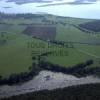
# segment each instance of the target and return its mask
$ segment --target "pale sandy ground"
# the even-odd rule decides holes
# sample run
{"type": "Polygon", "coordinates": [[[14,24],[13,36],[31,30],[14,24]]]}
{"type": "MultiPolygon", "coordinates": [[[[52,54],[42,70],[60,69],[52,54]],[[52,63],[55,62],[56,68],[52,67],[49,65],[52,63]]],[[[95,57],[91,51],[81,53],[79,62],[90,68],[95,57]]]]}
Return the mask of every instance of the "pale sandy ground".
{"type": "Polygon", "coordinates": [[[100,83],[100,79],[96,77],[90,76],[85,77],[81,78],[78,78],[74,76],[70,75],[68,75],[60,73],[56,73],[48,71],[41,71],[38,76],[37,75],[34,79],[23,84],[22,85],[10,86],[5,85],[0,87],[0,98],[8,97],[12,96],[26,93],[31,92],[42,90],[46,89],[51,90],[53,89],[66,87],[76,85],[85,84],[96,83],[100,83]],[[48,75],[48,79],[47,77],[48,75]]]}

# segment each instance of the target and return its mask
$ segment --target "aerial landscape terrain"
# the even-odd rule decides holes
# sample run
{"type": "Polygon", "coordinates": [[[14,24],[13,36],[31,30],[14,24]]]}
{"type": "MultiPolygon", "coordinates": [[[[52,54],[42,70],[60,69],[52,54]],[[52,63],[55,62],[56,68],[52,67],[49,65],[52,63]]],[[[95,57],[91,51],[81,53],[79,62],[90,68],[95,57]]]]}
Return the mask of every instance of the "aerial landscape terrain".
{"type": "MultiPolygon", "coordinates": [[[[95,5],[96,0],[75,0],[66,2],[65,0],[24,0],[2,0],[0,2],[5,4],[8,3],[8,5],[3,5],[0,9],[0,68],[0,100],[99,100],[100,98],[100,21],[99,17],[90,18],[88,14],[86,18],[85,16],[73,17],[74,13],[79,11],[77,7],[87,6],[88,5],[95,5]],[[67,4],[71,6],[76,7],[75,12],[73,10],[73,15],[67,16],[63,16],[63,13],[59,14],[55,13],[56,9],[56,7],[61,7],[61,11],[63,10],[62,6],[66,7],[64,6],[67,4]],[[23,7],[28,7],[31,3],[35,6],[31,10],[37,10],[37,12],[27,13],[27,9],[25,13],[23,7]],[[14,13],[12,12],[18,8],[24,11],[19,13],[14,13]],[[10,10],[12,13],[8,13],[10,10]],[[53,13],[49,13],[51,10],[53,13]],[[53,7],[55,10],[52,11],[53,7]],[[39,9],[41,9],[39,13],[39,9]],[[8,12],[4,12],[7,10],[8,12]]],[[[82,15],[85,15],[86,10],[82,15]]],[[[81,11],[80,15],[83,13],[81,11]]],[[[65,12],[68,13],[68,10],[65,12]]]]}
{"type": "MultiPolygon", "coordinates": [[[[66,68],[64,69],[70,68],[70,69],[75,67],[82,66],[83,66],[81,70],[85,70],[99,69],[100,63],[100,52],[99,54],[100,48],[100,28],[99,23],[100,25],[100,20],[84,19],[72,18],[66,17],[64,18],[59,16],[47,15],[46,14],[42,15],[36,14],[38,15],[30,14],[31,15],[26,14],[26,15],[22,14],[16,15],[10,15],[2,14],[1,12],[0,17],[1,18],[0,25],[0,60],[0,66],[4,66],[0,68],[0,74],[3,79],[7,76],[11,75],[11,73],[16,74],[17,74],[21,72],[25,72],[30,71],[31,68],[34,68],[34,64],[39,67],[43,68],[43,67],[47,66],[48,70],[50,69],[49,66],[52,66],[52,63],[55,67],[57,66],[61,68],[66,68]],[[9,68],[6,71],[5,68],[9,68]]],[[[88,75],[88,72],[84,73],[86,74],[87,73],[88,75]]],[[[99,75],[99,71],[97,74],[99,75]]]]}
{"type": "MultiPolygon", "coordinates": [[[[0,60],[0,67],[0,80],[0,85],[12,85],[21,83],[26,82],[32,79],[37,75],[38,75],[40,71],[46,70],[56,72],[61,72],[65,74],[73,75],[80,78],[92,75],[99,77],[100,77],[100,20],[90,19],[73,18],[69,17],[64,17],[56,16],[48,14],[8,14],[0,13],[0,60]]],[[[94,80],[90,78],[87,78],[88,81],[90,80],[90,82],[87,82],[87,81],[83,79],[82,83],[81,83],[81,79],[79,84],[90,83],[100,82],[98,79],[94,80]]],[[[45,74],[46,80],[49,80],[50,78],[49,74],[45,74]]]]}

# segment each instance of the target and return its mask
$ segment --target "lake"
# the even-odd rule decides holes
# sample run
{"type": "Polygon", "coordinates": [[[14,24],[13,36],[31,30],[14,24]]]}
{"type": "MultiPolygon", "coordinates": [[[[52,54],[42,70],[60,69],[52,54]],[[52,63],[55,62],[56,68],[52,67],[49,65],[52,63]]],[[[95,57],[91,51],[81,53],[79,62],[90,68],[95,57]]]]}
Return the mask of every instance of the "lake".
{"type": "MultiPolygon", "coordinates": [[[[20,5],[17,4],[13,2],[6,2],[6,0],[1,0],[0,3],[0,10],[1,12],[10,13],[46,13],[62,16],[75,17],[79,18],[83,18],[100,19],[100,1],[97,2],[92,4],[74,5],[70,5],[68,4],[51,6],[41,7],[36,7],[38,6],[47,4],[49,3],[28,3],[20,5]]],[[[52,3],[54,3],[58,2],[56,1],[54,2],[52,3]]],[[[69,1],[71,0],[67,0],[69,1]]]]}

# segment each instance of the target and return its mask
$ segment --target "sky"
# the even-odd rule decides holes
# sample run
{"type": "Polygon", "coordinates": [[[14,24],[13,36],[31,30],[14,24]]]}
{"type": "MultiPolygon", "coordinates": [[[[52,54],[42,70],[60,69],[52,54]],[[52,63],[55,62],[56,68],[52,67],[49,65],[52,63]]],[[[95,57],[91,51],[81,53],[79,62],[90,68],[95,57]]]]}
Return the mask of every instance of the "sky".
{"type": "MultiPolygon", "coordinates": [[[[40,3],[39,0],[37,1],[39,2],[34,2],[22,4],[17,4],[14,2],[3,2],[6,0],[2,0],[2,1],[0,0],[0,9],[1,12],[10,13],[38,13],[36,12],[45,13],[56,15],[63,16],[71,17],[84,18],[99,19],[100,19],[100,2],[91,4],[81,4],[83,5],[77,4],[79,5],[75,4],[76,5],[67,4],[66,1],[69,2],[74,2],[74,0],[61,0],[63,1],[59,0],[48,0],[53,2],[49,3],[51,2],[47,3],[44,2],[40,3]],[[42,7],[38,7],[40,6],[47,5],[45,4],[49,4],[49,6],[42,7]],[[58,6],[56,3],[64,3],[60,5],[58,4],[58,6]],[[51,4],[56,4],[56,5],[50,6],[50,4],[53,5],[51,4]]],[[[88,0],[89,1],[97,1],[95,0],[88,0]]],[[[19,1],[23,1],[21,0],[16,0],[17,2],[19,1]]],[[[86,0],[81,0],[82,1],[80,2],[86,1],[86,0]]],[[[80,0],[75,0],[76,1],[80,1],[80,0]]],[[[10,0],[13,1],[15,0],[10,0]]]]}

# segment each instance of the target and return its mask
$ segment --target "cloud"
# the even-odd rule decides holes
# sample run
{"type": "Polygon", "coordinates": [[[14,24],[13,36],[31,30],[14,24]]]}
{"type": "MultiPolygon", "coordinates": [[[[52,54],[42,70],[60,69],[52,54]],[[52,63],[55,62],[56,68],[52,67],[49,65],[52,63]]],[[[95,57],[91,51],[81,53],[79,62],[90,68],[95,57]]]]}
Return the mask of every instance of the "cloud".
{"type": "Polygon", "coordinates": [[[19,4],[32,3],[54,3],[55,1],[61,3],[68,2],[70,4],[78,4],[87,3],[96,2],[98,0],[7,0],[7,2],[16,2],[14,3],[19,4]]]}
{"type": "Polygon", "coordinates": [[[61,0],[7,0],[7,2],[14,2],[18,4],[31,3],[49,3],[55,1],[63,1],[61,0]]]}

